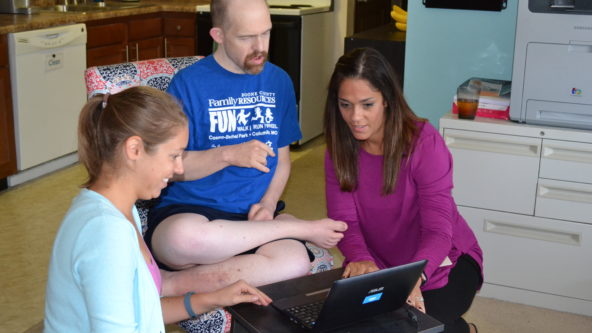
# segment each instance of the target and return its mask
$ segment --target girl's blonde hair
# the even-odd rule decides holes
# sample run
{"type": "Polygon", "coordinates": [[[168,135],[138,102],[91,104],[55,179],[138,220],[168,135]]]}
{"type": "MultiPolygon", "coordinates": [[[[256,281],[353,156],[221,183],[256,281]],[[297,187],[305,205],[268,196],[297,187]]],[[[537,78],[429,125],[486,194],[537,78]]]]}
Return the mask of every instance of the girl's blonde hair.
{"type": "Polygon", "coordinates": [[[108,164],[116,168],[118,161],[118,152],[122,143],[131,136],[138,136],[143,140],[144,148],[147,153],[152,153],[156,146],[173,137],[178,129],[187,126],[187,119],[182,109],[175,99],[170,95],[157,89],[145,86],[130,88],[113,95],[97,95],[88,100],[80,113],[78,129],[78,152],[80,161],[88,171],[88,180],[81,186],[88,187],[94,184],[99,176],[103,165],[108,164]]]}

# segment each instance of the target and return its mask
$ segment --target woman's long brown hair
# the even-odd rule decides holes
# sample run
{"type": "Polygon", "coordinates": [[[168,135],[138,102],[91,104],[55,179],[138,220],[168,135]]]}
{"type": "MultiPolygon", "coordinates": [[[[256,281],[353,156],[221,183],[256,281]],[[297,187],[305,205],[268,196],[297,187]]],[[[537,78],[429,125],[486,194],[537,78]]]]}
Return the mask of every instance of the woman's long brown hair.
{"type": "Polygon", "coordinates": [[[358,154],[360,147],[360,142],[356,140],[340,113],[338,101],[338,95],[342,82],[346,79],[362,79],[368,81],[370,85],[381,93],[386,104],[384,119],[383,154],[384,158],[383,171],[383,186],[382,191],[384,195],[392,193],[395,187],[400,167],[405,156],[409,156],[413,148],[413,143],[417,133],[417,122],[426,120],[416,116],[407,104],[393,68],[379,52],[370,48],[360,48],[340,57],[336,65],[329,84],[324,117],[324,128],[327,147],[342,191],[352,191],[357,187],[358,171],[358,154]]]}

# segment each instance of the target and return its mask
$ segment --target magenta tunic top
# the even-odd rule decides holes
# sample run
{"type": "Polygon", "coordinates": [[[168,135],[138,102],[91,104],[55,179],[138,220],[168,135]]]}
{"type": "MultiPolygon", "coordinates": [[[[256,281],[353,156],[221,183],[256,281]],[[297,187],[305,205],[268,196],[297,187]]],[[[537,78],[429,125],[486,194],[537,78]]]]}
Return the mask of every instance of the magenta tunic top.
{"type": "Polygon", "coordinates": [[[424,271],[427,279],[421,290],[439,289],[447,284],[449,272],[462,254],[469,254],[480,266],[482,271],[482,252],[474,234],[458,211],[451,194],[452,185],[452,157],[439,133],[431,124],[422,122],[417,124],[419,133],[410,160],[404,159],[399,172],[395,191],[386,196],[382,196],[383,174],[383,156],[370,154],[361,148],[358,157],[359,171],[357,187],[353,192],[342,192],[336,178],[332,161],[327,152],[325,160],[327,210],[330,218],[347,222],[349,227],[338,247],[345,257],[345,262],[370,260],[375,262],[379,268],[391,267],[420,260],[427,259],[428,263],[424,271]]]}

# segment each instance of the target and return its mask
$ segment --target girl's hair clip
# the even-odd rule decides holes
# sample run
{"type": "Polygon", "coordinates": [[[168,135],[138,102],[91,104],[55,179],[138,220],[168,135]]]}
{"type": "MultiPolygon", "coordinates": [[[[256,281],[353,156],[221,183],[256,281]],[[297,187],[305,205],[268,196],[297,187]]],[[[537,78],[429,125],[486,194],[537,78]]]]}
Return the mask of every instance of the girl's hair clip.
{"type": "Polygon", "coordinates": [[[110,95],[111,94],[107,93],[103,95],[102,105],[102,109],[105,109],[107,105],[108,99],[110,95]]]}

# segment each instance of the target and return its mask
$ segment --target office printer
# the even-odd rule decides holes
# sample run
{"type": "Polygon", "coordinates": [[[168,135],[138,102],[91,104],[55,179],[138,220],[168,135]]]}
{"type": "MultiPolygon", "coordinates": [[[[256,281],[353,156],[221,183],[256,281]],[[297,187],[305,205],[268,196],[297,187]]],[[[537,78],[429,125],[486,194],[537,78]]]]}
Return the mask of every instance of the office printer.
{"type": "Polygon", "coordinates": [[[513,69],[510,111],[510,119],[526,123],[592,129],[592,0],[519,0],[513,69]]]}

